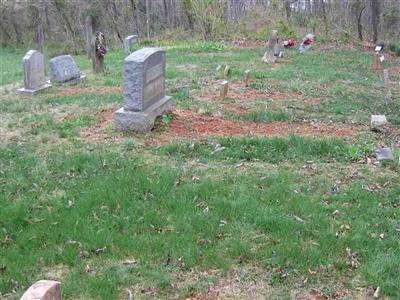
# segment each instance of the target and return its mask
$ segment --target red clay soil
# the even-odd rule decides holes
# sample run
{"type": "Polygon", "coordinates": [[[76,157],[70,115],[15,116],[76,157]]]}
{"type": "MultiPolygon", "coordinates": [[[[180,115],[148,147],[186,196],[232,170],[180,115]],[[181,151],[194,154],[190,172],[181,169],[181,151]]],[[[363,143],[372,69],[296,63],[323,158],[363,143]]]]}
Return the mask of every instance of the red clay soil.
{"type": "MultiPolygon", "coordinates": [[[[192,139],[194,140],[211,136],[228,136],[239,137],[248,135],[253,136],[286,136],[292,134],[296,134],[313,137],[350,137],[357,134],[350,127],[342,126],[328,125],[322,122],[314,124],[300,122],[296,123],[280,122],[265,123],[245,122],[241,122],[225,119],[219,117],[202,115],[189,110],[183,110],[175,109],[173,119],[169,125],[162,125],[154,129],[154,133],[145,137],[150,143],[159,144],[164,144],[174,140],[187,139],[192,139]]],[[[113,116],[115,109],[102,110],[96,114],[101,121],[91,127],[83,129],[81,133],[84,137],[96,141],[100,141],[111,140],[116,141],[122,138],[122,134],[117,134],[113,128],[113,116]],[[106,129],[111,127],[113,131],[108,133],[106,129]]]]}
{"type": "Polygon", "coordinates": [[[114,121],[114,112],[116,111],[115,107],[110,109],[104,109],[94,115],[101,120],[93,126],[86,128],[81,131],[82,136],[90,139],[94,141],[100,141],[111,140],[116,141],[121,139],[121,135],[116,133],[114,129],[112,134],[106,133],[106,129],[112,126],[114,121]]]}
{"type": "Polygon", "coordinates": [[[209,136],[234,136],[236,137],[249,135],[254,136],[283,136],[293,134],[316,137],[345,137],[354,136],[355,132],[350,127],[329,125],[322,123],[311,124],[305,123],[299,123],[277,122],[267,123],[239,122],[218,117],[201,115],[187,110],[176,110],[172,121],[160,135],[154,137],[153,140],[156,143],[166,143],[172,140],[183,139],[194,139],[203,138],[209,136]]]}

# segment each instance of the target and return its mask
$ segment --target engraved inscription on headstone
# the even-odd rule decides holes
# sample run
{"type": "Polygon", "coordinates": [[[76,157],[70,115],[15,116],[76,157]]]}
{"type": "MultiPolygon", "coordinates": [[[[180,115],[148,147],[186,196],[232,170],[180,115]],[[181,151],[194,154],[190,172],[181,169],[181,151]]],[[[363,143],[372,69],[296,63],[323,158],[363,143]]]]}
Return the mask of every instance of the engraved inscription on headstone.
{"type": "Polygon", "coordinates": [[[33,94],[41,90],[51,86],[51,85],[45,83],[45,67],[43,54],[38,51],[34,50],[29,50],[26,54],[23,59],[24,79],[24,88],[18,89],[17,92],[20,93],[33,94]]]}
{"type": "Polygon", "coordinates": [[[73,60],[72,56],[68,55],[63,55],[55,57],[50,60],[50,79],[52,83],[72,84],[80,81],[80,80],[86,76],[82,76],[79,68],[73,60]]]}
{"type": "Polygon", "coordinates": [[[171,109],[172,104],[169,97],[165,95],[165,54],[164,50],[157,48],[143,48],[129,55],[124,61],[124,87],[123,91],[124,101],[123,107],[116,112],[115,117],[117,129],[122,130],[146,131],[151,129],[154,125],[154,121],[156,117],[171,109]]]}

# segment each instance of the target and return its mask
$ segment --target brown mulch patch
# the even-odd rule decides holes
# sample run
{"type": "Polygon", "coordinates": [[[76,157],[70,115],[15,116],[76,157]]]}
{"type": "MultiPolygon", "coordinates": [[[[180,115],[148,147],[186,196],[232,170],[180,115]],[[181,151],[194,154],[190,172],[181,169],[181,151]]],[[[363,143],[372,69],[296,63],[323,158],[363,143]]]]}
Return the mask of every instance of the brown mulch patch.
{"type": "MultiPolygon", "coordinates": [[[[201,115],[188,110],[175,110],[172,122],[157,136],[153,138],[154,142],[160,144],[168,142],[172,140],[181,139],[196,139],[209,136],[244,136],[248,135],[257,136],[286,136],[292,134],[298,134],[306,136],[321,137],[346,137],[353,136],[357,133],[351,128],[343,125],[342,126],[328,125],[322,122],[313,124],[305,123],[301,122],[297,123],[280,122],[266,123],[241,122],[225,119],[218,117],[201,115]]],[[[159,131],[159,128],[154,131],[159,131]]]]}
{"type": "Polygon", "coordinates": [[[122,87],[101,87],[91,86],[83,87],[79,87],[69,86],[71,87],[66,87],[62,89],[63,90],[57,92],[57,95],[62,96],[69,96],[81,94],[86,94],[90,93],[99,94],[106,94],[121,93],[122,91],[122,87]]]}
{"type": "Polygon", "coordinates": [[[82,136],[90,139],[94,141],[98,141],[111,140],[116,141],[121,140],[122,136],[114,130],[111,135],[106,132],[105,133],[106,129],[112,126],[114,121],[114,116],[115,108],[111,108],[107,109],[104,109],[96,113],[95,112],[95,116],[101,120],[93,126],[85,128],[81,131],[82,136]]]}
{"type": "MultiPolygon", "coordinates": [[[[329,125],[321,122],[313,124],[302,122],[293,123],[285,122],[260,123],[250,122],[243,122],[230,120],[219,117],[202,115],[192,111],[176,109],[171,123],[154,129],[154,134],[150,135],[148,141],[155,144],[163,144],[174,140],[185,139],[197,139],[212,136],[230,136],[239,137],[248,135],[253,136],[286,136],[292,134],[296,134],[313,137],[350,137],[354,136],[358,133],[351,127],[343,125],[329,125]]],[[[96,113],[101,121],[91,127],[82,130],[83,137],[96,141],[110,140],[117,141],[122,139],[122,135],[112,130],[112,134],[106,132],[106,129],[113,126],[113,121],[115,108],[109,108],[96,113]]]]}

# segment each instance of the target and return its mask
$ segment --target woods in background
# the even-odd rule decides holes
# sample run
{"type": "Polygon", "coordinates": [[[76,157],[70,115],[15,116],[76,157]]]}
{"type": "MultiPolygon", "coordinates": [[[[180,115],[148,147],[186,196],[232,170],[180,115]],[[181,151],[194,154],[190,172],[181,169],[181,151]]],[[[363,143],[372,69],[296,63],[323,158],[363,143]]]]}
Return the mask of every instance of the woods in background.
{"type": "Polygon", "coordinates": [[[47,47],[62,45],[67,50],[76,53],[85,51],[85,21],[87,16],[91,16],[93,21],[93,31],[101,30],[106,36],[110,44],[122,43],[125,36],[136,33],[142,40],[157,37],[182,39],[197,37],[207,40],[244,38],[265,40],[271,30],[276,29],[285,37],[299,37],[309,30],[315,32],[319,38],[344,42],[371,42],[384,41],[388,43],[398,43],[400,36],[400,0],[72,0],[50,0],[26,1],[2,0],[0,4],[1,17],[0,22],[1,42],[3,46],[29,45],[36,44],[41,50],[45,39],[47,47]]]}

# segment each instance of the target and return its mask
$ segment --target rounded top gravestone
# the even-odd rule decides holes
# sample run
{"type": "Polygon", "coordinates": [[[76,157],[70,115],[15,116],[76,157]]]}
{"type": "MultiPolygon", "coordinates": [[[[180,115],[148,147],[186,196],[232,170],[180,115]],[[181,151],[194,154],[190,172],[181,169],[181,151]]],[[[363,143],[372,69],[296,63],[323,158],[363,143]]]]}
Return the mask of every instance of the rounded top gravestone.
{"type": "Polygon", "coordinates": [[[124,87],[123,91],[124,99],[124,109],[131,111],[142,111],[149,107],[153,104],[165,97],[165,50],[158,48],[143,48],[127,56],[124,61],[124,87]]]}
{"type": "Polygon", "coordinates": [[[39,88],[43,86],[45,82],[45,74],[44,59],[43,54],[36,50],[29,50],[26,54],[23,59],[24,71],[24,84],[26,89],[35,89],[39,88]]]}
{"type": "Polygon", "coordinates": [[[52,58],[50,61],[50,78],[51,82],[56,82],[63,83],[69,81],[73,79],[80,78],[81,73],[79,68],[74,61],[71,55],[62,55],[52,58]]]}

